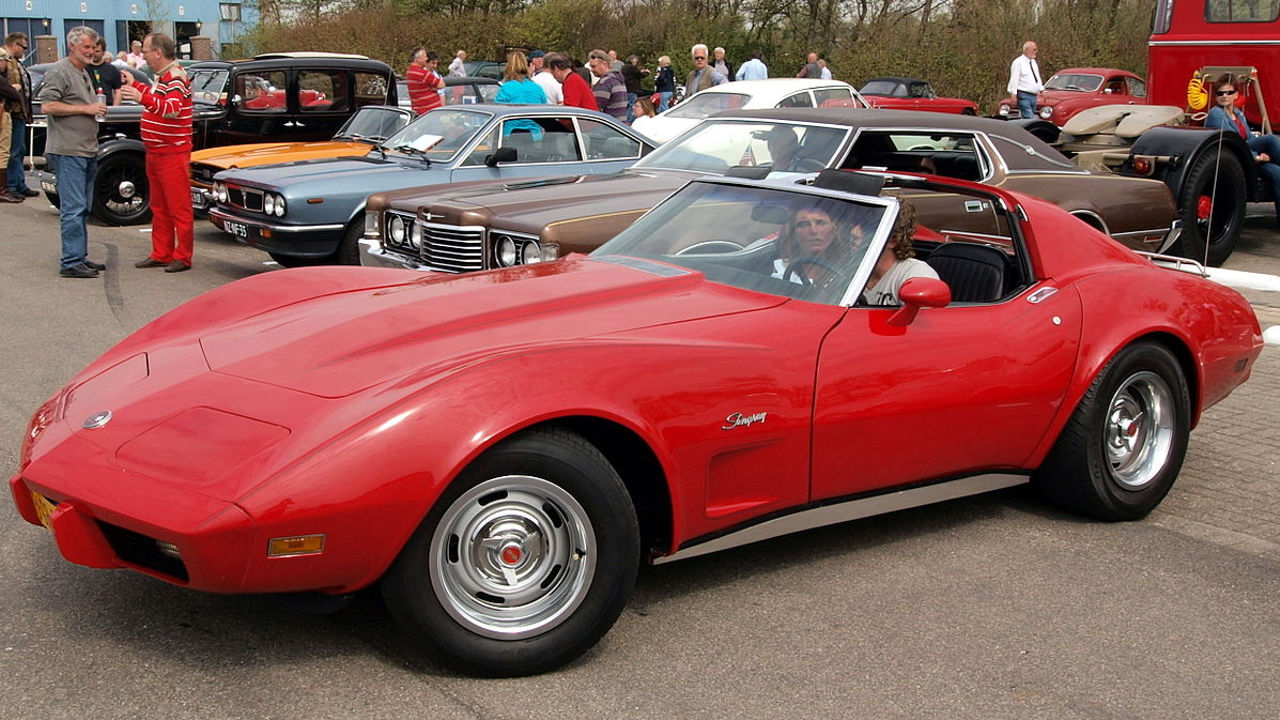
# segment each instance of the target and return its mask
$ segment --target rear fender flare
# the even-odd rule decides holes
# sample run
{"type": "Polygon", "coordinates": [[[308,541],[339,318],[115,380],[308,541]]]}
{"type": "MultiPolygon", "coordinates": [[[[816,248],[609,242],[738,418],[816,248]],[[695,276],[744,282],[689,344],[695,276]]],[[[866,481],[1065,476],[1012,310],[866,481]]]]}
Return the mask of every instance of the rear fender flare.
{"type": "Polygon", "coordinates": [[[1194,129],[1167,127],[1156,127],[1141,135],[1131,148],[1131,155],[1177,156],[1182,160],[1175,165],[1158,165],[1154,175],[1169,187],[1175,198],[1181,197],[1184,183],[1189,172],[1203,156],[1217,152],[1220,144],[1223,150],[1236,156],[1247,173],[1246,185],[1252,197],[1256,183],[1256,169],[1252,154],[1243,140],[1234,134],[1222,133],[1209,129],[1194,129]]]}

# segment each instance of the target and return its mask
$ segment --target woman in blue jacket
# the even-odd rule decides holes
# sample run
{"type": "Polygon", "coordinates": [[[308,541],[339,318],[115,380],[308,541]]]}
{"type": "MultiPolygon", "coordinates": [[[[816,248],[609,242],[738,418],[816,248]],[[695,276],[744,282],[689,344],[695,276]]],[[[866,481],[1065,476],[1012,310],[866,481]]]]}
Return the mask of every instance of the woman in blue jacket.
{"type": "Polygon", "coordinates": [[[1230,74],[1222,77],[1215,87],[1217,105],[1208,112],[1205,121],[1205,127],[1238,134],[1246,143],[1252,152],[1259,173],[1270,188],[1273,196],[1277,213],[1277,223],[1280,228],[1280,161],[1280,139],[1276,135],[1251,133],[1244,114],[1235,104],[1238,94],[1237,87],[1230,74]]]}

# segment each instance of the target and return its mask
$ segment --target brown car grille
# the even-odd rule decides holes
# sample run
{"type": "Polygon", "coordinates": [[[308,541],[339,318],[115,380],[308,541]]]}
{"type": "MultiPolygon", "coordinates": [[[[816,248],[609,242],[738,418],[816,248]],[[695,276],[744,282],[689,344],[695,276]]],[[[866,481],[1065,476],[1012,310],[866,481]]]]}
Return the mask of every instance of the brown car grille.
{"type": "Polygon", "coordinates": [[[484,242],[485,232],[483,227],[471,226],[464,227],[434,224],[424,224],[423,243],[421,253],[421,261],[433,271],[456,273],[484,270],[484,242]]]}

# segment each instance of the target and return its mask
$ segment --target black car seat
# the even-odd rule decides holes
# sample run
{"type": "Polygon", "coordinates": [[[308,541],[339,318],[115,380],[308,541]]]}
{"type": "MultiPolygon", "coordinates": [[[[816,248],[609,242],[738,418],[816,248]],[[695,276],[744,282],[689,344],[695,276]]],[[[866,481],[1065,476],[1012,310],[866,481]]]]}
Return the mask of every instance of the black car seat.
{"type": "Polygon", "coordinates": [[[987,303],[996,301],[1003,295],[1006,270],[1008,265],[1005,253],[991,246],[965,242],[948,242],[942,244],[929,254],[926,261],[950,288],[953,302],[987,303]]]}

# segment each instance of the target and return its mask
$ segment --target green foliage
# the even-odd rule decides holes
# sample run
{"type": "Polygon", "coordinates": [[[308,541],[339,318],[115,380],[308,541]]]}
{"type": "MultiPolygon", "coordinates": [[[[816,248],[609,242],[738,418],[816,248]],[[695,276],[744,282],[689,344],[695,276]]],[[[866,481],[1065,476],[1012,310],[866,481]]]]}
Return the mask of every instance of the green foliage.
{"type": "Polygon", "coordinates": [[[1004,94],[1009,64],[1026,38],[1038,41],[1044,74],[1069,66],[1111,66],[1144,74],[1154,0],[255,0],[266,9],[280,7],[281,23],[265,21],[242,38],[249,51],[320,50],[364,53],[404,70],[409,50],[419,44],[436,51],[446,63],[459,48],[468,50],[470,59],[502,60],[507,46],[563,51],[580,60],[592,49],[615,49],[622,58],[634,53],[650,68],[661,54],[670,55],[678,79],[691,70],[690,48],[697,42],[724,47],[735,66],[759,49],[773,76],[795,76],[809,51],[821,52],[835,76],[856,86],[876,75],[908,75],[928,79],[939,93],[978,100],[984,113],[991,113],[1004,94]]]}

